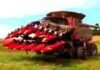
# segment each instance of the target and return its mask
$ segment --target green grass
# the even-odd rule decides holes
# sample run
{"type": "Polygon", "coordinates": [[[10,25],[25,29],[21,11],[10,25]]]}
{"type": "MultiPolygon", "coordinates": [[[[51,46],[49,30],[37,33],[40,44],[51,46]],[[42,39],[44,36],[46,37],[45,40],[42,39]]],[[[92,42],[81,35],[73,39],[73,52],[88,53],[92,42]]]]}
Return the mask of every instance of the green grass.
{"type": "Polygon", "coordinates": [[[0,47],[0,70],[100,70],[100,42],[96,42],[96,43],[98,46],[98,55],[96,56],[92,56],[87,59],[87,60],[71,59],[62,59],[49,56],[51,57],[45,57],[41,55],[37,55],[37,54],[31,52],[27,55],[25,52],[21,51],[14,51],[4,48],[1,44],[0,47]]]}

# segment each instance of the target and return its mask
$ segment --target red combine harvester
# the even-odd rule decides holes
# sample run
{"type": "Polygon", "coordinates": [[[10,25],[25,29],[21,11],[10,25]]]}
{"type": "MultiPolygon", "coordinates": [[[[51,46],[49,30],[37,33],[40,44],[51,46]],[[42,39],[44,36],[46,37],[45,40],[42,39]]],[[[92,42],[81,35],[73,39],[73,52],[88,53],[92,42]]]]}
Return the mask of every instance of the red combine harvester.
{"type": "Polygon", "coordinates": [[[97,48],[95,44],[91,42],[92,36],[91,29],[90,29],[91,27],[95,28],[96,26],[84,24],[82,23],[82,19],[86,16],[83,14],[74,12],[60,11],[54,11],[56,12],[51,12],[47,14],[48,15],[41,20],[39,21],[32,22],[24,27],[19,28],[12,32],[8,34],[8,35],[5,39],[7,40],[2,44],[5,46],[10,49],[18,50],[22,50],[36,52],[38,54],[53,54],[67,56],[72,57],[83,58],[81,59],[86,58],[91,55],[96,55],[97,53],[97,48]]]}

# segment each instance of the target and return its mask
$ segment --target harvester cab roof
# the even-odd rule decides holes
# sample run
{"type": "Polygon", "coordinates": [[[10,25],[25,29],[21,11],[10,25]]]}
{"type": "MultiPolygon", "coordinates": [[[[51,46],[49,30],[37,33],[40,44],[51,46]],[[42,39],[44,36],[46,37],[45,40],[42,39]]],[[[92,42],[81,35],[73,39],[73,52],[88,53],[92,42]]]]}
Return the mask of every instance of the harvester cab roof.
{"type": "Polygon", "coordinates": [[[46,15],[48,16],[55,17],[59,17],[63,18],[72,17],[77,18],[81,20],[85,17],[85,15],[81,13],[72,12],[66,11],[54,11],[56,12],[51,12],[46,15]]]}

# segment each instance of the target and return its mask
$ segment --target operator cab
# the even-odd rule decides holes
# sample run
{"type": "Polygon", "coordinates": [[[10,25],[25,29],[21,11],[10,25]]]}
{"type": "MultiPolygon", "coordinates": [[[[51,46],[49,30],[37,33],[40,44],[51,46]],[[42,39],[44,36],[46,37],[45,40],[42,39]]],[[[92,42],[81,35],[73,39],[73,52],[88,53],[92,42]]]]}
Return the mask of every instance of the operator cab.
{"type": "Polygon", "coordinates": [[[57,24],[60,25],[58,24],[63,25],[68,25],[68,21],[66,19],[57,17],[46,17],[43,19],[41,20],[45,22],[50,22],[56,24],[57,24]]]}
{"type": "Polygon", "coordinates": [[[73,12],[65,11],[58,11],[56,12],[51,12],[47,14],[47,17],[53,17],[51,18],[56,17],[58,19],[56,20],[57,19],[51,20],[55,22],[55,21],[59,23],[59,24],[65,24],[66,26],[66,24],[70,26],[77,27],[75,26],[81,25],[79,24],[83,21],[81,20],[86,16],[84,14],[80,13],[73,12]],[[60,19],[59,20],[59,18],[60,18],[60,19]],[[62,22],[63,22],[64,23],[62,23],[62,22]]]}

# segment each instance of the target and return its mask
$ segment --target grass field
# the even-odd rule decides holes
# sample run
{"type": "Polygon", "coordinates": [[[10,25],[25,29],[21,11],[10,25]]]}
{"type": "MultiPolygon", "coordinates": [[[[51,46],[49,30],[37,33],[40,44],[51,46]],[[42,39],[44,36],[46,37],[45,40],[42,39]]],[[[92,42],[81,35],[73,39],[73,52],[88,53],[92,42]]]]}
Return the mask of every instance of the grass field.
{"type": "Polygon", "coordinates": [[[35,53],[31,53],[31,51],[28,55],[24,52],[22,51],[18,52],[20,51],[14,51],[6,49],[1,45],[0,46],[0,70],[100,70],[100,43],[99,41],[97,42],[96,43],[98,47],[98,55],[96,56],[92,56],[87,59],[87,60],[71,59],[64,59],[52,57],[51,56],[47,57],[36,55],[35,53]]]}

